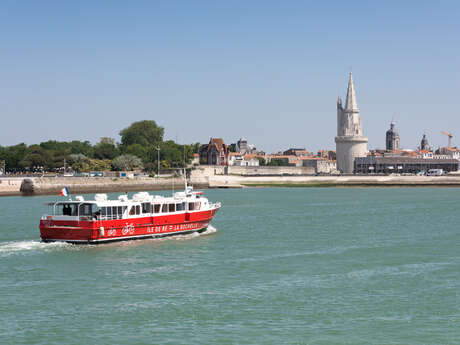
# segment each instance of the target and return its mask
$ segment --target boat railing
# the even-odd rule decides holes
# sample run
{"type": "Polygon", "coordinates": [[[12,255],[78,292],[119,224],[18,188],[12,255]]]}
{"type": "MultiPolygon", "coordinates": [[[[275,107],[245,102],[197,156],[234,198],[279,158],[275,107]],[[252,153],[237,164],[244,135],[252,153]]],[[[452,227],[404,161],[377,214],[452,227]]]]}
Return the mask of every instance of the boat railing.
{"type": "Polygon", "coordinates": [[[123,215],[98,215],[94,218],[98,221],[109,220],[113,220],[122,219],[124,218],[123,215]]]}

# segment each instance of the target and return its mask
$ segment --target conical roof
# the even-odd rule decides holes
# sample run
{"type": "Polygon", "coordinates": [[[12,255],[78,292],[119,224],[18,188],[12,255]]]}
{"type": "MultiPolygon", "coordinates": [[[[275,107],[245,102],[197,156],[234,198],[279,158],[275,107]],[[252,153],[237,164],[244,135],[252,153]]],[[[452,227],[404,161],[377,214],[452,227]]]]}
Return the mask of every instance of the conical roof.
{"type": "Polygon", "coordinates": [[[350,71],[349,78],[346,101],[345,110],[350,110],[359,111],[357,104],[354,86],[352,75],[350,71]]]}

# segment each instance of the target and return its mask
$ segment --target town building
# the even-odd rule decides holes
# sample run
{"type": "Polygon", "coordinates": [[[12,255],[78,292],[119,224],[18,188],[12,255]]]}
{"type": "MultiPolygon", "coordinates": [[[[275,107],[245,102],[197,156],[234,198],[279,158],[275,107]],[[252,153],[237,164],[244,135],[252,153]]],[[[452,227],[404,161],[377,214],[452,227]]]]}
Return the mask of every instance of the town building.
{"type": "Polygon", "coordinates": [[[333,150],[322,149],[318,151],[317,156],[321,158],[325,158],[332,161],[336,161],[336,152],[337,151],[333,150]]]}
{"type": "Polygon", "coordinates": [[[352,74],[350,72],[345,107],[343,107],[341,98],[339,96],[337,103],[337,136],[335,137],[337,161],[337,168],[340,172],[350,174],[354,172],[354,161],[356,157],[365,157],[367,153],[367,146],[368,138],[363,136],[360,114],[357,104],[352,74]]]}
{"type": "Polygon", "coordinates": [[[199,149],[200,164],[207,165],[228,165],[228,160],[230,152],[228,146],[224,142],[222,138],[210,138],[209,144],[202,145],[199,149]]]}
{"type": "Polygon", "coordinates": [[[290,155],[298,157],[308,156],[312,156],[312,154],[308,152],[305,148],[290,148],[282,153],[284,154],[282,155],[290,155]]]}
{"type": "Polygon", "coordinates": [[[357,157],[355,160],[355,172],[362,174],[376,173],[379,174],[402,173],[408,173],[415,174],[421,172],[426,172],[431,169],[441,169],[446,172],[457,171],[459,164],[457,159],[447,159],[440,157],[424,158],[419,155],[418,157],[397,155],[370,155],[366,157],[357,157]]]}
{"type": "Polygon", "coordinates": [[[265,157],[263,155],[249,154],[245,154],[245,155],[238,152],[230,152],[229,155],[228,165],[231,166],[259,166],[260,164],[258,157],[263,158],[265,157]]]}
{"type": "Polygon", "coordinates": [[[395,123],[392,121],[390,125],[390,129],[386,132],[386,150],[389,151],[399,150],[400,146],[400,139],[399,134],[396,129],[395,127],[395,123]]]}
{"type": "Polygon", "coordinates": [[[248,144],[247,140],[243,138],[240,138],[235,145],[235,149],[237,153],[238,152],[242,154],[253,154],[257,153],[257,150],[255,146],[251,144],[248,144]]]}
{"type": "Polygon", "coordinates": [[[303,168],[304,167],[310,167],[314,169],[315,174],[328,174],[335,173],[337,172],[336,161],[318,157],[302,157],[301,159],[303,168]]]}
{"type": "Polygon", "coordinates": [[[193,156],[192,160],[191,161],[191,165],[199,165],[199,155],[198,153],[194,153],[193,156]]]}
{"type": "Polygon", "coordinates": [[[445,155],[451,158],[456,159],[460,161],[460,150],[456,147],[443,147],[436,150],[436,154],[445,155]]]}

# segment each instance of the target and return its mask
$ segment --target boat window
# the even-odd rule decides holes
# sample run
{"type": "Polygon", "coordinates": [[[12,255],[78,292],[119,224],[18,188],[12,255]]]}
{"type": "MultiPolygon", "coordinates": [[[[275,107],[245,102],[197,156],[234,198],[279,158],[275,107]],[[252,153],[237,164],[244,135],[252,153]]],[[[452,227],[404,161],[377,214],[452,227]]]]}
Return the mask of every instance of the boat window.
{"type": "Polygon", "coordinates": [[[201,209],[200,208],[200,204],[202,203],[198,202],[192,202],[188,204],[189,208],[189,211],[193,211],[201,209]]]}
{"type": "Polygon", "coordinates": [[[163,204],[162,207],[162,213],[167,213],[168,211],[168,205],[167,204],[163,204]]]}
{"type": "Polygon", "coordinates": [[[150,213],[151,211],[151,204],[149,203],[142,203],[142,213],[150,213]]]}
{"type": "Polygon", "coordinates": [[[69,216],[77,216],[78,214],[78,204],[74,204],[66,203],[64,204],[58,204],[55,208],[56,215],[69,216]]]}
{"type": "Polygon", "coordinates": [[[112,217],[113,219],[117,219],[121,218],[121,215],[118,210],[120,208],[116,206],[115,206],[113,207],[112,208],[112,217]]]}
{"type": "Polygon", "coordinates": [[[104,217],[106,216],[107,212],[106,211],[106,207],[101,207],[101,216],[104,217]]]}
{"type": "Polygon", "coordinates": [[[129,215],[135,215],[135,206],[132,206],[129,212],[129,215]]]}
{"type": "Polygon", "coordinates": [[[169,212],[175,212],[175,204],[169,204],[169,212]]]}
{"type": "Polygon", "coordinates": [[[153,205],[154,207],[154,213],[160,213],[161,205],[159,204],[155,204],[153,205]]]}
{"type": "Polygon", "coordinates": [[[85,216],[87,217],[92,215],[92,204],[81,204],[79,207],[79,216],[85,216]]]}
{"type": "Polygon", "coordinates": [[[185,208],[185,203],[180,203],[176,204],[176,211],[183,211],[185,208]]]}
{"type": "Polygon", "coordinates": [[[108,219],[111,219],[112,217],[112,207],[107,207],[106,210],[106,214],[108,219]]]}
{"type": "Polygon", "coordinates": [[[141,209],[140,205],[136,205],[136,215],[139,215],[141,210],[141,209]]]}

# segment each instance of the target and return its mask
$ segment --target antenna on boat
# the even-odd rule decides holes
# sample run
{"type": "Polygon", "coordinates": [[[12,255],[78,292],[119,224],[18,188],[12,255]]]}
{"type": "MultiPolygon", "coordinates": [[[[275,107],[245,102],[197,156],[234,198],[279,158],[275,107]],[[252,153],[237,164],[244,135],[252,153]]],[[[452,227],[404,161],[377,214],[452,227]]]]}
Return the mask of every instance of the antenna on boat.
{"type": "Polygon", "coordinates": [[[187,194],[188,185],[187,187],[187,183],[186,170],[185,166],[183,171],[184,173],[184,188],[186,189],[184,189],[187,194]]]}

